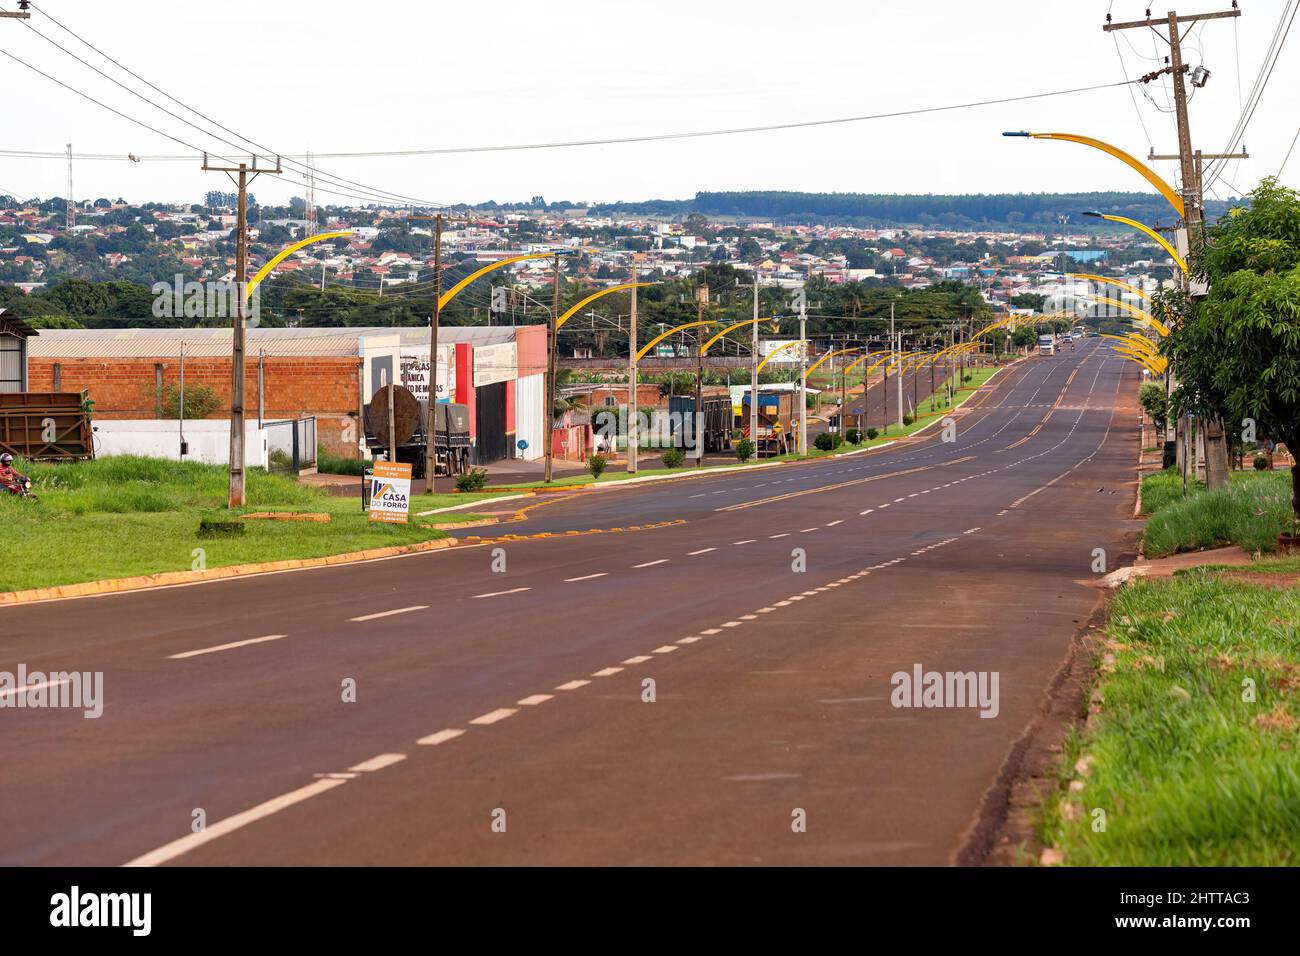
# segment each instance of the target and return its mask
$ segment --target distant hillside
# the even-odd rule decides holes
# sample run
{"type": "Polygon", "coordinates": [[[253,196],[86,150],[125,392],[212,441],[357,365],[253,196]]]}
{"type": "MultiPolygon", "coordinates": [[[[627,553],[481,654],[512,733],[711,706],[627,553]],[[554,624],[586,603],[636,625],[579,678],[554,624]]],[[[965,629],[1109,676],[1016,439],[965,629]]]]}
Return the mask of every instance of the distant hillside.
{"type": "MultiPolygon", "coordinates": [[[[698,192],[693,200],[654,200],[636,203],[601,204],[594,209],[601,213],[652,214],[683,216],[693,212],[711,216],[726,216],[808,222],[818,221],[893,226],[909,224],[963,228],[997,225],[1057,225],[1064,214],[1070,226],[1088,222],[1082,215],[1086,210],[1098,210],[1144,221],[1170,223],[1174,217],[1166,201],[1155,193],[1129,192],[934,195],[928,194],[811,193],[782,191],[747,191],[739,192],[698,192]]],[[[1211,219],[1227,209],[1227,203],[1212,201],[1206,204],[1211,219]]]]}

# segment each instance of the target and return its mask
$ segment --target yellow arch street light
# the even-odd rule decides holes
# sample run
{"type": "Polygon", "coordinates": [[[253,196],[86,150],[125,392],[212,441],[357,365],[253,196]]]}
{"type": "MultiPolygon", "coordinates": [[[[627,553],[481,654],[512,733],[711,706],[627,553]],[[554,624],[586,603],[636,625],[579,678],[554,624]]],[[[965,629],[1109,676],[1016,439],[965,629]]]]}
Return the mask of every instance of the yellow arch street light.
{"type": "Polygon", "coordinates": [[[583,308],[593,301],[607,295],[622,291],[649,286],[655,283],[626,283],[600,290],[584,298],[561,315],[556,322],[556,331],[583,308]]]}
{"type": "Polygon", "coordinates": [[[702,320],[683,324],[668,330],[664,332],[652,339],[637,353],[636,358],[638,362],[656,345],[661,341],[671,335],[684,330],[695,327],[719,324],[716,320],[702,320]]]}
{"type": "Polygon", "coordinates": [[[1137,321],[1147,324],[1163,338],[1170,334],[1170,329],[1153,316],[1149,312],[1121,301],[1101,299],[1095,296],[1088,296],[1096,301],[1108,303],[1123,309],[1133,315],[1137,321]]]}
{"type": "Polygon", "coordinates": [[[1124,337],[1107,335],[1114,341],[1107,343],[1113,349],[1122,349],[1136,354],[1140,354],[1148,359],[1155,360],[1161,357],[1151,349],[1149,343],[1142,345],[1135,340],[1124,337]]]}
{"type": "Polygon", "coordinates": [[[855,353],[861,351],[861,347],[849,348],[831,351],[827,353],[820,358],[811,366],[806,369],[805,376],[811,376],[814,370],[828,359],[836,355],[855,353]]]}
{"type": "Polygon", "coordinates": [[[1169,183],[1140,161],[1126,152],[1105,142],[1089,137],[1066,133],[1033,133],[1021,131],[1017,132],[1004,132],[1003,136],[1067,141],[1089,146],[1102,151],[1125,163],[1141,175],[1164,196],[1181,218],[1185,218],[1185,210],[1183,198],[1169,183]]]}
{"type": "Polygon", "coordinates": [[[757,372],[761,373],[763,369],[774,357],[787,349],[800,344],[805,340],[795,339],[780,346],[769,353],[758,365],[757,372]]]}
{"type": "Polygon", "coordinates": [[[345,230],[318,234],[296,242],[284,248],[263,266],[246,285],[244,294],[246,302],[251,296],[253,291],[271,272],[276,266],[290,255],[313,243],[350,236],[354,234],[351,230],[345,230]]]}
{"type": "Polygon", "coordinates": [[[747,325],[769,321],[774,322],[774,329],[779,321],[778,317],[766,317],[768,318],[750,319],[741,321],[726,327],[705,342],[701,348],[701,354],[706,354],[709,348],[725,335],[742,327],[747,325]]]}
{"type": "Polygon", "coordinates": [[[888,354],[888,350],[881,350],[865,354],[857,359],[843,370],[845,375],[854,368],[865,361],[865,360],[874,356],[884,355],[888,354]]]}
{"type": "Polygon", "coordinates": [[[1154,343],[1139,333],[1129,333],[1121,335],[1106,333],[1102,333],[1101,337],[1113,340],[1143,349],[1154,355],[1159,353],[1154,343]]]}
{"type": "Polygon", "coordinates": [[[443,309],[465,288],[475,280],[493,271],[521,261],[534,259],[553,258],[556,253],[532,253],[503,259],[479,269],[457,283],[440,296],[438,306],[439,310],[443,309]]]}
{"type": "Polygon", "coordinates": [[[1112,285],[1123,289],[1149,302],[1153,301],[1151,296],[1134,286],[1130,284],[1114,278],[1091,274],[1077,273],[1065,273],[1066,278],[1082,280],[1112,285]]]}
{"type": "Polygon", "coordinates": [[[1163,374],[1168,365],[1164,359],[1151,359],[1139,352],[1131,352],[1119,347],[1112,347],[1114,352],[1123,358],[1141,364],[1154,374],[1158,375],[1163,374]]]}
{"type": "Polygon", "coordinates": [[[1141,222],[1125,217],[1102,213],[1098,211],[1087,211],[1083,214],[1089,217],[1102,219],[1127,225],[1145,234],[1159,244],[1173,258],[1185,275],[1189,272],[1188,264],[1172,245],[1162,236],[1141,222]]]}

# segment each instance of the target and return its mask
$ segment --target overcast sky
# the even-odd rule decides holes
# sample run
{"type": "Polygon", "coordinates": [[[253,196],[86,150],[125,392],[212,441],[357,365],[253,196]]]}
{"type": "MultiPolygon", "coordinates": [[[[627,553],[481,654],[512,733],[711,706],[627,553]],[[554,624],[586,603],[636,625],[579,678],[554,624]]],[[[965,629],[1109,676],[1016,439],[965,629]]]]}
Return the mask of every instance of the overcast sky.
{"type": "MultiPolygon", "coordinates": [[[[493,2],[227,0],[220,4],[149,0],[36,0],[37,6],[169,94],[240,134],[283,153],[417,149],[646,135],[852,116],[1104,84],[1156,69],[1167,49],[1146,30],[1126,31],[1117,42],[1100,28],[1108,9],[1117,21],[1142,17],[1144,0],[860,0],[856,2],[740,0],[493,2]]],[[[697,190],[756,189],[944,193],[1144,189],[1142,179],[1102,153],[1071,144],[1001,138],[1002,129],[1066,131],[1098,136],[1137,154],[1177,151],[1167,84],[1145,86],[1154,102],[1123,87],[1013,104],[817,128],[663,142],[451,156],[317,160],[325,173],[429,201],[606,200],[691,197],[697,190]]],[[[0,55],[5,149],[30,150],[156,155],[190,150],[90,103],[0,55]]],[[[1193,143],[1207,152],[1223,149],[1240,112],[1238,96],[1248,96],[1286,0],[1241,0],[1242,18],[1205,21],[1193,34],[1185,57],[1214,74],[1190,105],[1193,143]]],[[[87,69],[15,20],[1,19],[0,48],[128,114],[198,147],[233,156],[233,148],[160,112],[87,69]]],[[[228,182],[190,162],[76,161],[75,196],[194,202],[228,182]]],[[[1253,159],[1228,167],[1227,176],[1243,191],[1278,169],[1300,121],[1300,28],[1284,50],[1245,138],[1253,159]]],[[[45,197],[67,193],[64,160],[0,157],[0,192],[45,197]]],[[[31,24],[79,55],[209,130],[211,126],[141,86],[34,11],[31,24]]],[[[252,190],[264,204],[301,194],[301,176],[259,179],[252,190]]],[[[1227,9],[1231,0],[1185,0],[1185,13],[1227,9]]],[[[1282,181],[1300,186],[1300,146],[1282,181]]],[[[1156,169],[1173,181],[1177,164],[1160,162],[1156,169]]],[[[322,191],[318,202],[343,201],[322,191]]]]}

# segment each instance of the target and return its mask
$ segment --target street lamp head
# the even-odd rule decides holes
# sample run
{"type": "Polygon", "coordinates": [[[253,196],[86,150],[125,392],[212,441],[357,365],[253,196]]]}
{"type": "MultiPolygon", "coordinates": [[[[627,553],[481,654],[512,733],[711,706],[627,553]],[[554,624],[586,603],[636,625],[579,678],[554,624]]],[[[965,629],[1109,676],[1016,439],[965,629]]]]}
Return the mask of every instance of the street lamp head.
{"type": "Polygon", "coordinates": [[[1031,137],[1032,134],[1026,131],[1005,131],[1001,134],[1005,137],[1031,137]]]}
{"type": "Polygon", "coordinates": [[[1095,218],[1105,218],[1104,214],[1099,211],[1089,210],[1082,213],[1085,216],[1095,218]]]}

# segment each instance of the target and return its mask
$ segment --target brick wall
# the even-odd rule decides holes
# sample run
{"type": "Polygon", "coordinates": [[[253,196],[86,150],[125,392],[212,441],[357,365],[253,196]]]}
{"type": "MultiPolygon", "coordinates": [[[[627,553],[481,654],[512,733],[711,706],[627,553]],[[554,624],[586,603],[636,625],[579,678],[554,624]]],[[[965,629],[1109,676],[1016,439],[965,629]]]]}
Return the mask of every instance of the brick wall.
{"type": "MultiPolygon", "coordinates": [[[[323,357],[267,357],[264,363],[264,416],[267,421],[316,415],[319,441],[332,453],[356,457],[359,432],[357,421],[359,358],[342,356],[323,357]]],[[[94,404],[94,416],[107,419],[151,419],[156,417],[156,366],[161,364],[163,385],[176,385],[180,379],[178,358],[131,358],[57,359],[41,357],[29,359],[30,391],[53,390],[54,366],[59,364],[62,391],[87,391],[94,404]]],[[[230,416],[230,359],[187,358],[185,364],[185,386],[211,386],[221,398],[222,406],[210,418],[230,416]]],[[[245,415],[254,420],[257,414],[257,356],[246,358],[245,415]]]]}

